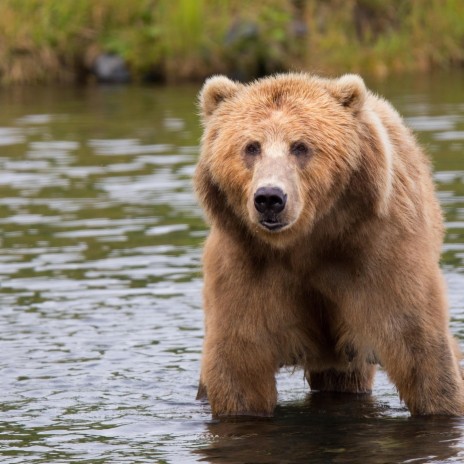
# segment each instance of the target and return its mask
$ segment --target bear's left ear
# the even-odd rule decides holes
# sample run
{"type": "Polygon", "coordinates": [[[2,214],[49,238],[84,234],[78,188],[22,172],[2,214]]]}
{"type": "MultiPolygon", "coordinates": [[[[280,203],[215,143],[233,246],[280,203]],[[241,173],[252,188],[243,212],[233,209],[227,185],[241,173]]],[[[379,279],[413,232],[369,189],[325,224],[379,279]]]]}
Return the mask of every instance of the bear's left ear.
{"type": "Polygon", "coordinates": [[[333,80],[330,90],[332,94],[340,103],[343,107],[350,108],[354,113],[360,110],[364,104],[367,94],[367,90],[364,81],[359,75],[353,74],[346,74],[339,78],[340,79],[333,80]]]}
{"type": "Polygon", "coordinates": [[[206,80],[199,94],[199,104],[202,114],[204,120],[211,116],[220,104],[220,103],[236,94],[241,84],[234,82],[226,77],[221,75],[217,75],[206,80]]]}

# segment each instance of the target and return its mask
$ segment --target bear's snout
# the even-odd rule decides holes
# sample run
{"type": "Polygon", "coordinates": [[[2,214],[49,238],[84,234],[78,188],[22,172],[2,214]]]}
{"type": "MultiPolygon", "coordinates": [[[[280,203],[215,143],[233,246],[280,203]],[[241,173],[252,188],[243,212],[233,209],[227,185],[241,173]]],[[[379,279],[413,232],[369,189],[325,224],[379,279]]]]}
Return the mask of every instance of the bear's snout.
{"type": "Polygon", "coordinates": [[[254,199],[255,209],[256,207],[257,211],[263,214],[274,213],[276,214],[281,212],[285,207],[287,196],[280,188],[276,187],[261,187],[255,192],[254,199]]]}
{"type": "Polygon", "coordinates": [[[284,211],[287,200],[287,195],[278,187],[268,186],[258,188],[254,195],[254,205],[256,210],[260,213],[261,217],[260,223],[268,229],[273,230],[279,229],[285,225],[279,219],[278,214],[284,211]]]}

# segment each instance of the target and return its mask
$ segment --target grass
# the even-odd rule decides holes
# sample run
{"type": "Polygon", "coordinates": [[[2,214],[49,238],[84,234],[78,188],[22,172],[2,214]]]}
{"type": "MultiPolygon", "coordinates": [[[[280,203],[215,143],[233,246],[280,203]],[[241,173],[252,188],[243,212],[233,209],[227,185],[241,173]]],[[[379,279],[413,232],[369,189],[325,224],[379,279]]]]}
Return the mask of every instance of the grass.
{"type": "Polygon", "coordinates": [[[0,80],[1,84],[88,80],[94,59],[103,52],[115,53],[123,57],[136,81],[149,78],[172,82],[201,79],[210,74],[220,72],[244,79],[279,70],[304,69],[328,73],[337,73],[349,71],[373,73],[384,76],[392,72],[425,71],[438,67],[462,66],[464,62],[464,2],[460,0],[322,0],[264,0],[258,3],[235,0],[77,0],[1,0],[0,5],[0,80]]]}

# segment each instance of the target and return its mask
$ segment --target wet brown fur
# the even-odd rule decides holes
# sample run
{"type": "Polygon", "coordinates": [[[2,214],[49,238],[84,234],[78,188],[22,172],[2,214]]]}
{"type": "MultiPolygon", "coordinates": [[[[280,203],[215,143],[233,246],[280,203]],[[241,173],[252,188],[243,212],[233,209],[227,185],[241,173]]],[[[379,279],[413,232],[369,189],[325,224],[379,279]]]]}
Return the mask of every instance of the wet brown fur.
{"type": "Polygon", "coordinates": [[[204,132],[201,155],[194,178],[197,194],[212,227],[204,249],[204,279],[205,336],[199,395],[208,398],[214,415],[272,415],[277,399],[275,374],[282,365],[302,365],[312,390],[370,393],[377,363],[381,363],[412,414],[461,415],[464,411],[464,393],[458,362],[458,350],[448,328],[447,302],[439,262],[443,232],[442,219],[431,178],[429,162],[396,111],[387,102],[369,92],[358,75],[329,80],[303,74],[289,74],[264,79],[244,86],[219,75],[207,81],[200,95],[204,132]],[[256,223],[250,201],[260,171],[269,175],[275,170],[294,191],[289,201],[289,227],[276,233],[265,230],[256,223]],[[306,160],[297,160],[280,152],[294,140],[306,140],[312,149],[306,160]],[[244,158],[244,145],[258,139],[264,147],[260,156],[250,161],[244,158]]]}

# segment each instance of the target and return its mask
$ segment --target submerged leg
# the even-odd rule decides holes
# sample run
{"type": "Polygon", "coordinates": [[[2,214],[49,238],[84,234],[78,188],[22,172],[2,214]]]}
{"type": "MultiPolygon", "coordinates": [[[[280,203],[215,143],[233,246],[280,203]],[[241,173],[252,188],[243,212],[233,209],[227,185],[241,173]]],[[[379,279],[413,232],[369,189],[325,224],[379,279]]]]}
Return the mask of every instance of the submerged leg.
{"type": "Polygon", "coordinates": [[[312,390],[331,392],[358,393],[371,393],[373,381],[376,369],[374,365],[367,364],[361,369],[356,369],[348,371],[341,371],[334,369],[330,369],[318,372],[309,372],[308,381],[312,390]]]}
{"type": "Polygon", "coordinates": [[[202,371],[202,379],[198,393],[199,398],[208,398],[214,416],[232,416],[239,415],[262,416],[271,416],[276,405],[277,395],[275,379],[276,363],[266,347],[234,338],[226,341],[222,340],[206,340],[202,371]]]}

